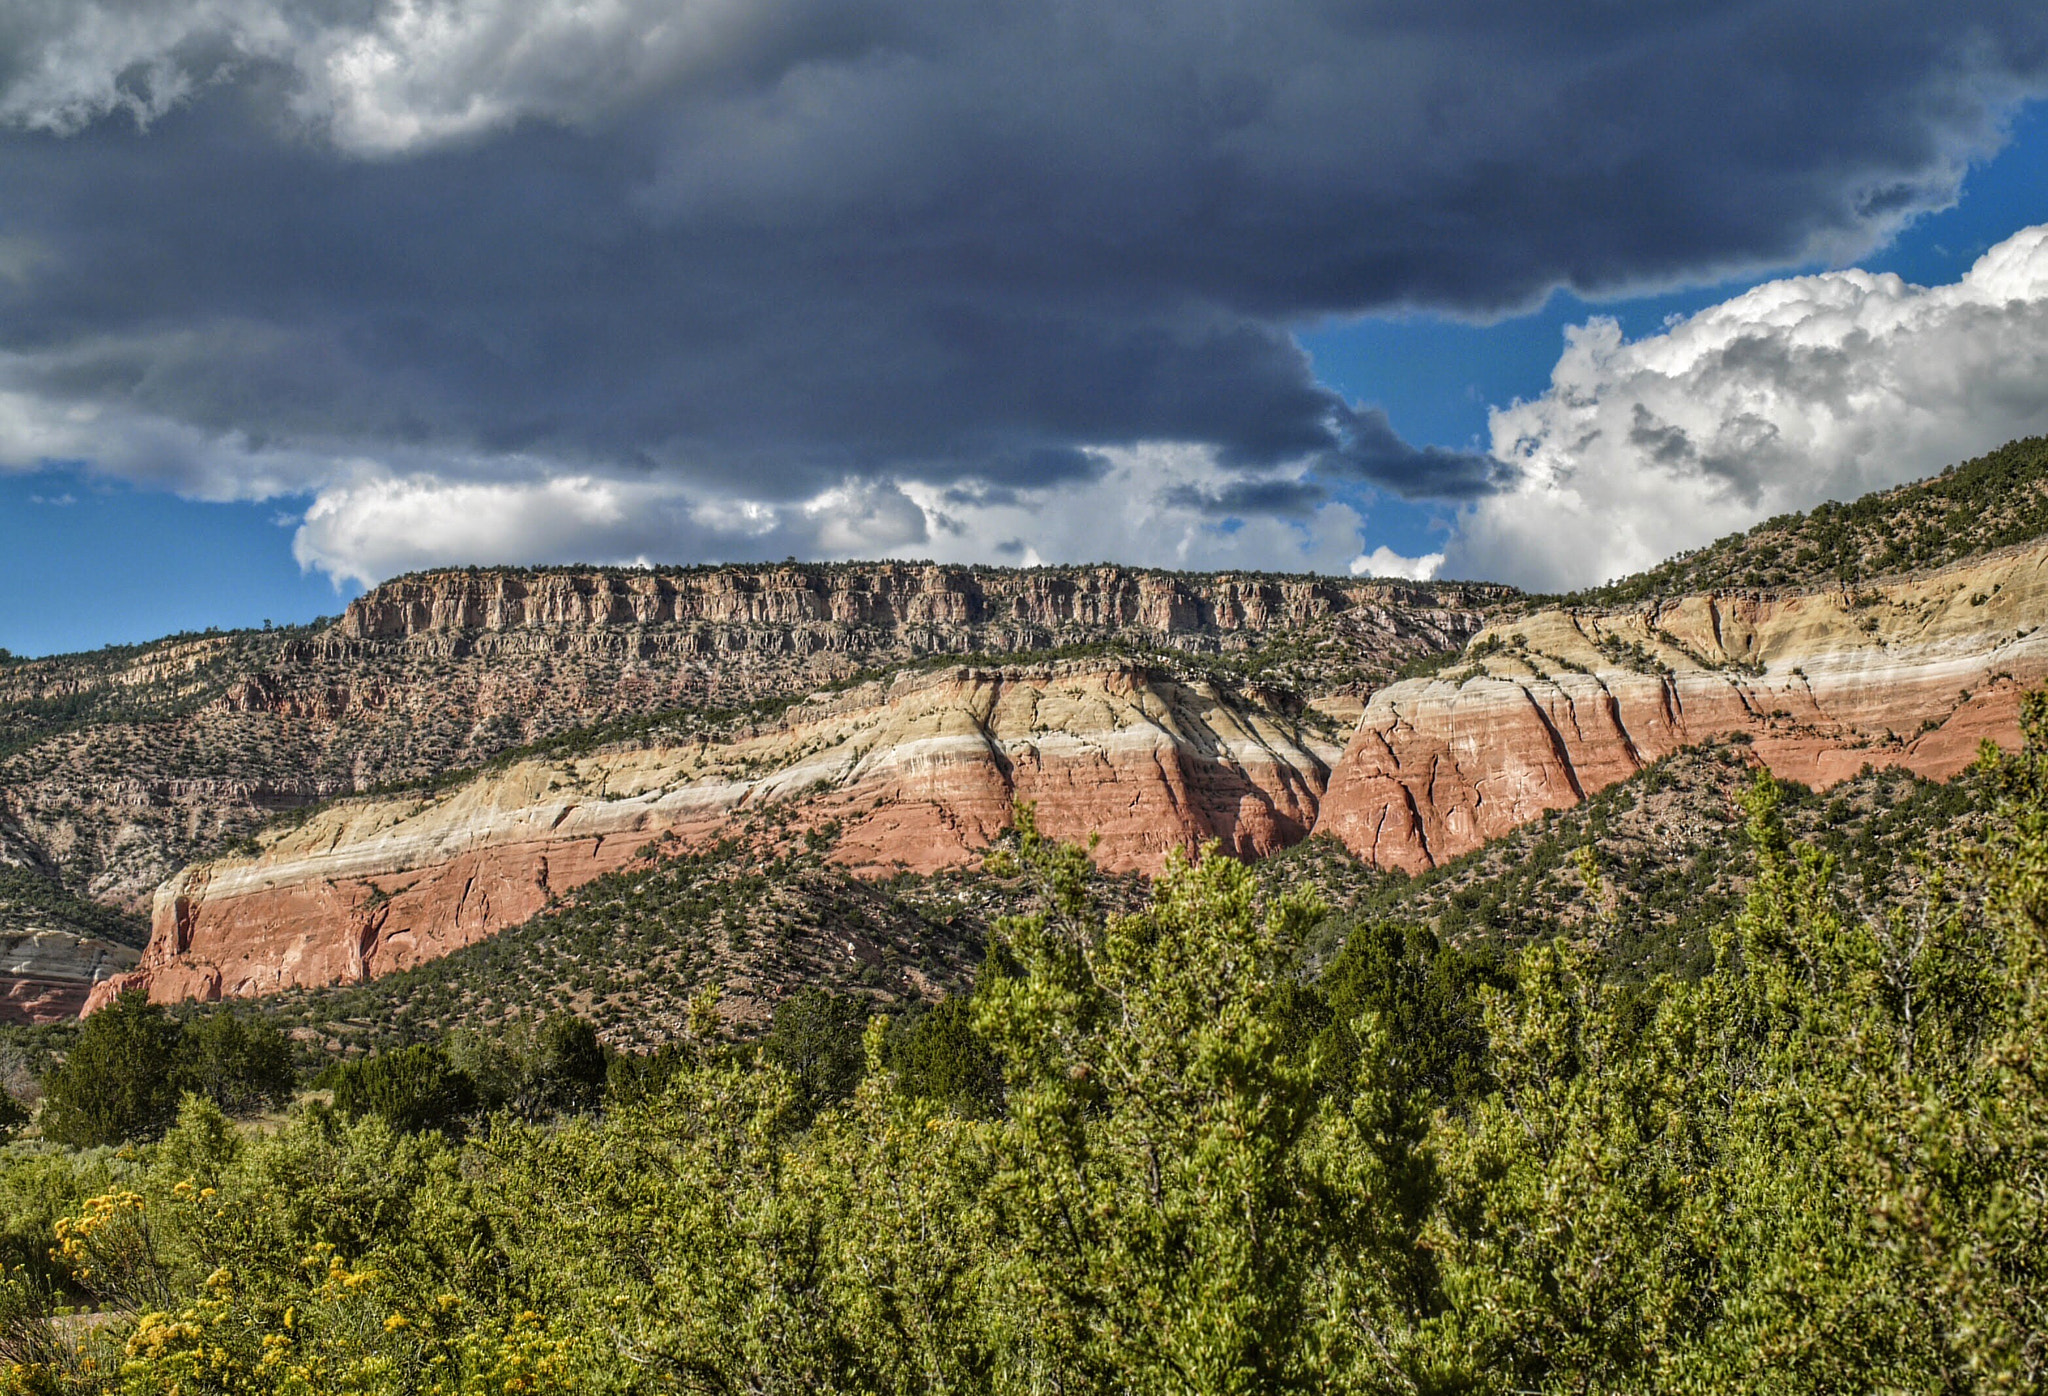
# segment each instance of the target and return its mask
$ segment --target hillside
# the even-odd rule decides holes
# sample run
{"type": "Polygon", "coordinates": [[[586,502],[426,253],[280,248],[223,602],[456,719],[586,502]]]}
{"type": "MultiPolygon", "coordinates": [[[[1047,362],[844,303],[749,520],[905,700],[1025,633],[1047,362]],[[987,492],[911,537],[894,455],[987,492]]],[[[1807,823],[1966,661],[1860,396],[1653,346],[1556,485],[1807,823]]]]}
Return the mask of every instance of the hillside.
{"type": "MultiPolygon", "coordinates": [[[[294,816],[168,878],[154,897],[151,941],[136,972],[96,988],[93,1003],[135,986],[166,1002],[361,981],[409,969],[523,923],[553,898],[626,865],[656,838],[704,848],[744,812],[775,807],[796,831],[836,829],[833,862],[866,877],[970,868],[1024,798],[1057,837],[1100,835],[1105,866],[1148,873],[1212,838],[1237,857],[1264,858],[1322,832],[1369,864],[1421,873],[1599,793],[1689,746],[1738,739],[1782,778],[1826,789],[1873,765],[1943,779],[1965,768],[1983,740],[2014,741],[2022,692],[2048,679],[2048,538],[1846,588],[1686,594],[1636,606],[1512,606],[1500,595],[1486,614],[1421,604],[1479,598],[1300,580],[1189,579],[1098,571],[1066,576],[893,568],[732,573],[446,573],[403,579],[352,606],[331,644],[393,647],[445,664],[496,656],[482,669],[502,685],[535,655],[594,654],[623,640],[667,656],[644,671],[697,705],[623,715],[294,816]],[[916,647],[1015,645],[1023,638],[1062,644],[970,664],[916,647]],[[896,655],[892,669],[816,683],[854,653],[896,655]],[[758,694],[736,710],[708,706],[753,684],[758,694]],[[1449,637],[1467,625],[1474,638],[1452,662],[1449,637]],[[734,626],[732,642],[706,643],[704,626],[734,626]],[[817,688],[795,702],[776,683],[817,688]]],[[[1926,510],[1929,486],[1872,500],[1856,518],[1896,521],[1926,510]]],[[[288,692],[244,686],[241,706],[274,714],[305,709],[288,692]]],[[[1952,471],[1980,490],[1993,464],[1952,471]]],[[[1976,498],[1957,485],[1942,508],[1976,498]]]]}
{"type": "MultiPolygon", "coordinates": [[[[756,1038],[794,988],[818,988],[855,1004],[854,1014],[903,1013],[970,990],[997,918],[1041,904],[1032,886],[971,867],[936,873],[857,878],[832,860],[836,828],[793,837],[768,814],[735,820],[732,841],[694,851],[663,842],[627,866],[583,885],[514,927],[442,957],[362,984],[290,990],[241,1007],[290,1029],[311,1056],[351,1055],[569,1011],[590,1021],[611,1046],[644,1052],[681,1037],[698,996],[714,987],[724,1033],[756,1038]]],[[[1695,980],[1714,969],[1715,931],[1737,913],[1755,884],[1757,861],[1740,804],[1758,769],[1751,744],[1734,741],[1683,750],[1572,808],[1551,813],[1475,851],[1414,876],[1369,867],[1332,838],[1309,839],[1255,865],[1263,899],[1304,891],[1326,909],[1299,941],[1298,973],[1311,980],[1327,971],[1361,927],[1421,927],[1449,948],[1502,957],[1560,938],[1586,946],[1604,978],[1641,985],[1664,973],[1695,980]],[[1599,890],[1589,895],[1580,857],[1593,849],[1599,890]]],[[[1836,859],[1836,881],[1850,914],[1876,916],[1925,892],[1930,867],[1960,882],[1968,849],[1982,836],[1997,792],[1973,770],[1941,783],[1895,768],[1866,770],[1824,793],[1786,783],[1781,811],[1789,835],[1836,859]]],[[[1128,914],[1144,904],[1145,879],[1097,874],[1090,897],[1099,914],[1128,914]]]]}
{"type": "MultiPolygon", "coordinates": [[[[970,656],[1131,658],[1195,678],[1258,689],[1258,702],[1335,734],[1357,712],[1363,693],[1414,657],[1459,647],[1510,589],[1229,574],[1175,574],[1105,567],[1030,570],[854,564],[641,570],[499,569],[413,574],[365,594],[336,621],[271,631],[192,634],[86,654],[0,663],[0,835],[13,863],[49,884],[0,890],[0,930],[29,923],[57,938],[100,935],[83,921],[52,921],[51,905],[110,907],[131,931],[165,878],[326,802],[371,791],[433,793],[487,767],[584,755],[604,747],[745,737],[804,698],[970,656]]],[[[105,960],[73,955],[81,973],[103,973],[105,960]]]]}
{"type": "Polygon", "coordinates": [[[1684,747],[1740,734],[1776,774],[1815,787],[1831,786],[1872,763],[1943,779],[1968,765],[1985,739],[2009,746],[2018,740],[2021,694],[2048,677],[2048,540],[2037,539],[1946,566],[1843,588],[1675,595],[1631,607],[1550,606],[1496,622],[1434,675],[1403,680],[1373,692],[1322,801],[1317,825],[1374,862],[1418,871],[1470,851],[1552,810],[1570,807],[1684,747]]]}
{"type": "Polygon", "coordinates": [[[1685,747],[1737,736],[1780,775],[1819,788],[1893,764],[1938,779],[1963,768],[1982,739],[2011,740],[2021,690],[2048,677],[2046,444],[2022,441],[1927,482],[1769,524],[1601,593],[1546,607],[1503,588],[1096,568],[1009,570],[879,564],[643,570],[481,569],[413,574],[372,590],[332,624],[286,631],[176,637],[155,645],[0,665],[0,827],[19,873],[0,893],[0,928],[32,929],[96,979],[113,970],[137,920],[153,918],[142,979],[163,997],[255,993],[389,975],[514,927],[587,880],[620,871],[654,838],[708,847],[740,812],[783,805],[795,830],[835,829],[834,866],[867,877],[970,867],[1018,797],[1038,800],[1053,833],[1103,832],[1110,866],[1154,872],[1167,851],[1217,837],[1240,856],[1266,857],[1320,831],[1368,863],[1423,872],[1619,783],[1685,747]]]}
{"type": "Polygon", "coordinates": [[[1863,496],[1851,503],[1827,503],[1805,514],[1778,516],[1629,578],[1557,599],[1564,606],[1618,607],[1689,594],[1826,586],[1849,587],[1877,578],[1935,569],[1990,550],[2035,540],[2048,533],[2048,438],[2028,438],[1944,470],[1939,476],[1863,496]]]}
{"type": "Polygon", "coordinates": [[[1087,569],[1011,570],[851,564],[805,568],[737,567],[634,572],[493,570],[410,575],[364,595],[334,624],[276,631],[174,637],[154,644],[0,665],[0,808],[73,891],[138,911],[169,872],[246,836],[274,814],[339,794],[431,784],[511,749],[602,724],[666,713],[690,727],[774,709],[820,688],[943,656],[1048,652],[1106,645],[1206,659],[1237,677],[1307,698],[1370,688],[1412,657],[1460,646],[1509,589],[1087,569]]]}
{"type": "MultiPolygon", "coordinates": [[[[1424,925],[1449,945],[1510,951],[1564,936],[1589,945],[1606,975],[1639,983],[1665,972],[1695,979],[1713,967],[1712,929],[1737,913],[1753,884],[1757,857],[1744,832],[1740,801],[1757,768],[1753,744],[1738,742],[1683,749],[1570,808],[1553,811],[1469,853],[1417,874],[1373,880],[1337,903],[1343,908],[1313,939],[1311,963],[1340,945],[1351,928],[1380,921],[1424,925]],[[1593,849],[1598,890],[1591,895],[1578,856],[1593,849]]],[[[1833,857],[1848,906],[1872,916],[1924,885],[1919,860],[1954,870],[1959,850],[1980,835],[1993,795],[1973,769],[1944,783],[1894,767],[1866,769],[1822,792],[1786,781],[1783,815],[1788,832],[1833,857]]]]}

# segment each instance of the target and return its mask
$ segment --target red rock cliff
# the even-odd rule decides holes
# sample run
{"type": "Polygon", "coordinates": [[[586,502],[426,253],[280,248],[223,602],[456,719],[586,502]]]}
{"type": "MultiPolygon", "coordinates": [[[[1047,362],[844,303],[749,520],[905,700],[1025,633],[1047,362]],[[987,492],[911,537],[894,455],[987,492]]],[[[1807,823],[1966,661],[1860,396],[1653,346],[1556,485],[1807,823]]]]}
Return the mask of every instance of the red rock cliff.
{"type": "Polygon", "coordinates": [[[1817,786],[1833,784],[1871,762],[1945,779],[1969,764],[1981,740],[2015,741],[2019,694],[2048,676],[2048,545],[2039,545],[1860,592],[1822,591],[1779,597],[1696,597],[1628,614],[1550,611],[1488,630],[1440,677],[1394,684],[1373,694],[1331,781],[1317,825],[1377,864],[1416,870],[1470,850],[1543,812],[1573,803],[1685,745],[1742,732],[1774,773],[1817,786]]]}
{"type": "Polygon", "coordinates": [[[799,825],[838,821],[842,831],[833,856],[860,869],[928,871],[967,862],[1008,824],[1013,801],[1034,799],[1047,832],[1078,838],[1099,832],[1098,857],[1111,868],[1157,870],[1170,849],[1191,850],[1212,837],[1245,858],[1272,852],[1306,836],[1337,749],[1279,713],[1198,684],[1159,680],[1138,669],[1052,666],[1019,670],[957,669],[802,705],[780,726],[736,741],[599,755],[571,763],[527,761],[431,800],[354,801],[322,812],[254,857],[193,866],[158,891],[151,940],[139,970],[95,991],[94,1004],[137,984],[161,1001],[259,994],[293,986],[356,981],[432,959],[532,916],[549,898],[624,864],[655,838],[715,839],[741,809],[788,801],[799,825]]]}

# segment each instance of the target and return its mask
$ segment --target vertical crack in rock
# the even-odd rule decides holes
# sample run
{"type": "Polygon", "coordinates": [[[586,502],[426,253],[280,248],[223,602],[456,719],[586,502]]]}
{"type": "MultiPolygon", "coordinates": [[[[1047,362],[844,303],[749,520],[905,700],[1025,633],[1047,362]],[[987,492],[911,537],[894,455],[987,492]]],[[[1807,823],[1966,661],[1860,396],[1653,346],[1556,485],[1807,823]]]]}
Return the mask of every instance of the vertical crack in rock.
{"type": "Polygon", "coordinates": [[[1548,739],[1555,758],[1576,800],[1582,801],[1587,794],[1581,785],[1567,746],[1561,733],[1552,721],[1548,713],[1524,690],[1520,690],[1548,739]]]}

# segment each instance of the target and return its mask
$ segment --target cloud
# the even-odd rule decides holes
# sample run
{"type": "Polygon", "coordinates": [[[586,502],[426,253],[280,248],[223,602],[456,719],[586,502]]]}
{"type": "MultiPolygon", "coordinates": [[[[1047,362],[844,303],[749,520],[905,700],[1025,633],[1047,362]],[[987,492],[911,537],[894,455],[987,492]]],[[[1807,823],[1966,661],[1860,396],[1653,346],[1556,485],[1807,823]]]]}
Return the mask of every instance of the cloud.
{"type": "Polygon", "coordinates": [[[1436,446],[1415,447],[1398,436],[1382,408],[1346,408],[1340,415],[1340,445],[1319,462],[1326,474],[1365,480],[1406,498],[1471,499],[1501,488],[1508,474],[1501,463],[1481,453],[1456,451],[1436,446]]]}
{"type": "Polygon", "coordinates": [[[945,495],[929,486],[905,486],[907,493],[948,526],[935,528],[922,554],[950,562],[996,561],[1010,564],[1115,562],[1178,569],[1246,569],[1340,573],[1356,553],[1365,517],[1348,503],[1323,500],[1323,492],[1297,470],[1248,483],[1207,448],[1155,444],[1103,452],[1101,476],[1086,483],[1007,492],[976,501],[945,495]]]}
{"type": "Polygon", "coordinates": [[[371,471],[320,492],[297,529],[292,550],[302,566],[365,585],[404,571],[450,564],[773,560],[792,555],[830,559],[892,557],[1031,565],[1104,561],[1177,568],[1253,568],[1340,573],[1357,550],[1362,516],[1347,504],[1327,502],[1284,519],[1260,513],[1220,518],[1209,502],[1238,482],[1202,448],[1148,447],[1106,454],[1094,479],[1036,489],[1002,489],[977,498],[927,485],[848,480],[803,501],[784,503],[741,495],[712,495],[661,481],[626,482],[584,475],[502,481],[452,481],[430,474],[395,476],[371,471]]]}
{"type": "Polygon", "coordinates": [[[1396,553],[1384,546],[1379,546],[1370,553],[1354,558],[1348,568],[1351,575],[1362,577],[1397,578],[1416,581],[1428,581],[1438,575],[1445,561],[1445,555],[1441,552],[1410,558],[1396,553]]]}
{"type": "Polygon", "coordinates": [[[1486,575],[1549,591],[1575,588],[1627,574],[1765,518],[1918,478],[2018,436],[2048,432],[2048,226],[2026,229],[1990,250],[1956,284],[1927,288],[1857,270],[1771,281],[1639,341],[1625,342],[1613,320],[1597,319],[1571,330],[1545,395],[1492,412],[1493,454],[1512,471],[1512,488],[1479,500],[1459,515],[1445,563],[1457,575],[1486,575]]]}
{"type": "Polygon", "coordinates": [[[926,514],[894,485],[851,481],[791,507],[738,498],[705,498],[663,482],[628,482],[578,475],[513,482],[461,482],[428,475],[368,475],[320,492],[293,537],[293,554],[302,566],[366,585],[401,572],[439,565],[586,562],[619,565],[679,559],[764,560],[795,554],[816,557],[874,557],[911,549],[926,538],[926,514]]]}
{"type": "MultiPolygon", "coordinates": [[[[603,549],[645,531],[631,508],[604,525],[598,494],[690,502],[666,538],[678,549],[752,535],[687,510],[770,509],[790,546],[1033,546],[1025,520],[998,537],[974,524],[1059,484],[1097,499],[1114,453],[1190,449],[1217,470],[1178,504],[1194,549],[1236,532],[1297,557],[1300,527],[1334,517],[1318,489],[1484,502],[1522,463],[1404,443],[1381,414],[1320,386],[1291,331],[1320,317],[1419,307],[1484,316],[1528,305],[1561,284],[1593,294],[1859,253],[1954,194],[1969,162],[1998,146],[2008,113],[2048,78],[2048,15],[2035,0],[1964,0],[1936,11],[1913,0],[1712,0],[1677,8],[1473,0],[1360,8],[1306,0],[1204,0],[1143,12],[1033,0],[997,7],[844,0],[21,0],[0,14],[0,183],[10,191],[0,258],[0,462],[17,469],[56,459],[208,499],[310,495],[338,509],[306,523],[319,540],[404,480],[513,511],[552,478],[581,483],[558,534],[533,521],[533,546],[603,549]],[[851,481],[876,492],[808,518],[805,509],[851,481]]],[[[1661,417],[1639,424],[1650,450],[1697,447],[1661,417]]],[[[332,557],[379,556],[365,532],[332,557]]]]}
{"type": "Polygon", "coordinates": [[[1268,514],[1284,516],[1307,516],[1330,497],[1326,488],[1311,480],[1284,477],[1258,480],[1232,480],[1215,485],[1180,484],[1167,491],[1161,501],[1172,506],[1219,518],[1228,518],[1245,514],[1268,514]]]}

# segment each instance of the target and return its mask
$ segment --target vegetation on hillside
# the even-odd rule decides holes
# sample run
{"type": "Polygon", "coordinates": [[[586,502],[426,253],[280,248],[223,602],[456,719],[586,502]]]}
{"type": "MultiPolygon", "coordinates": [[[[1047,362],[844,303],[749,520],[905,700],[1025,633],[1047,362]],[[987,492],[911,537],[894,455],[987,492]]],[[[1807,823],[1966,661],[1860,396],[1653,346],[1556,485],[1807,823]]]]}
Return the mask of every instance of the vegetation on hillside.
{"type": "MultiPolygon", "coordinates": [[[[532,1021],[564,1011],[590,1019],[612,1045],[647,1050],[681,1036],[699,994],[716,987],[733,1031],[748,1037],[765,1029],[778,1002],[802,986],[845,997],[866,1015],[910,1011],[933,993],[955,993],[971,982],[996,920],[1023,895],[1015,883],[980,869],[870,880],[832,863],[830,827],[800,835],[758,816],[722,846],[693,850],[657,843],[643,861],[585,885],[527,922],[440,959],[362,984],[287,992],[264,1001],[262,1011],[332,1054],[429,1041],[453,1029],[532,1021]]],[[[1490,844],[1415,877],[1370,867],[1329,836],[1310,839],[1253,867],[1264,896],[1297,891],[1328,908],[1303,935],[1304,966],[1319,972],[1359,927],[1384,922],[1418,925],[1447,944],[1481,953],[1509,953],[1558,937],[1583,940],[1600,975],[1622,982],[1645,982],[1664,972],[1697,979],[1713,968],[1712,928],[1738,909],[1757,872],[1738,801],[1753,771],[1744,745],[1714,744],[1681,752],[1571,808],[1554,811],[1490,844]],[[1588,854],[1600,895],[1586,897],[1588,854]]],[[[1943,784],[1892,769],[1868,771],[1820,795],[1790,781],[1781,786],[1784,822],[1836,857],[1843,894],[1864,907],[1924,877],[1922,860],[1949,869],[1988,816],[1993,794],[1974,774],[1943,784]]],[[[1098,877],[1094,897],[1104,908],[1133,911],[1144,899],[1142,879],[1098,877]]]]}
{"type": "Polygon", "coordinates": [[[149,928],[143,917],[94,901],[64,887],[61,882],[30,869],[0,864],[0,936],[54,928],[138,948],[146,944],[149,928]]]}
{"type": "MultiPolygon", "coordinates": [[[[660,1055],[606,1060],[601,1094],[589,1030],[547,1019],[497,1076],[455,1037],[336,1068],[332,1106],[310,1097],[278,1125],[251,1129],[195,1096],[160,1141],[114,1151],[17,1144],[0,1153],[0,1351],[12,1389],[47,1393],[667,1391],[1648,1392],[2025,1391],[2047,1381],[2048,1015],[2048,700],[2033,699],[2023,754],[1985,759],[1988,817],[1950,872],[1878,887],[1844,887],[1835,858],[1794,834],[1783,790],[1759,773],[1742,796],[1755,871],[1701,978],[1614,983],[1579,938],[1466,953],[1414,922],[1361,920],[1317,975],[1297,972],[1318,911],[1225,857],[1173,863],[1136,914],[1104,914],[1085,852],[1038,838],[1027,813],[992,873],[1032,892],[1033,911],[1001,920],[975,989],[906,1029],[872,1018],[852,1052],[853,1018],[815,1000],[792,1006],[762,1047],[725,1042],[702,1014],[660,1055]]],[[[1608,915],[1597,869],[1585,868],[1584,897],[1608,915]]]]}
{"type": "MultiPolygon", "coordinates": [[[[1421,924],[1450,944],[1511,950],[1565,937],[1586,943],[1602,976],[1622,982],[1645,982],[1665,972],[1696,980],[1714,966],[1713,928],[1737,911],[1757,876],[1757,856],[1744,834],[1740,797],[1754,771],[1745,745],[1734,743],[1688,748],[1572,807],[1556,810],[1482,847],[1413,877],[1391,874],[1351,878],[1311,943],[1325,956],[1358,924],[1390,919],[1421,924]],[[1598,893],[1588,897],[1588,873],[1598,893]]],[[[1981,830],[1995,796],[1974,772],[1942,783],[1893,768],[1866,771],[1823,792],[1781,782],[1781,817],[1791,831],[1835,858],[1838,886],[1853,905],[1866,910],[1922,882],[1929,867],[1953,870],[1969,840],[1981,830]]],[[[1273,878],[1309,850],[1304,846],[1259,869],[1261,878],[1273,878]]],[[[1327,871],[1306,885],[1329,887],[1334,879],[1327,871]]]]}
{"type": "Polygon", "coordinates": [[[1805,514],[1778,516],[1639,574],[1562,598],[1567,605],[1619,606],[1707,591],[1853,584],[1904,571],[1938,567],[1991,549],[2034,540],[2048,533],[2048,437],[2017,440],[1983,456],[1947,468],[1937,477],[1862,496],[1851,503],[1826,503],[1805,514]]]}
{"type": "Polygon", "coordinates": [[[764,1025],[777,1000],[803,984],[857,996],[882,1008],[964,988],[981,956],[991,890],[953,876],[869,882],[825,862],[830,838],[820,837],[772,856],[733,841],[698,850],[660,850],[631,868],[596,879],[528,921],[442,958],[358,985],[285,992],[266,1001],[261,1011],[285,1025],[310,1030],[337,1052],[428,1040],[459,1026],[481,1027],[568,1011],[590,1020],[615,1044],[650,1049],[684,1034],[694,1002],[714,987],[743,1028],[764,1025]]]}

